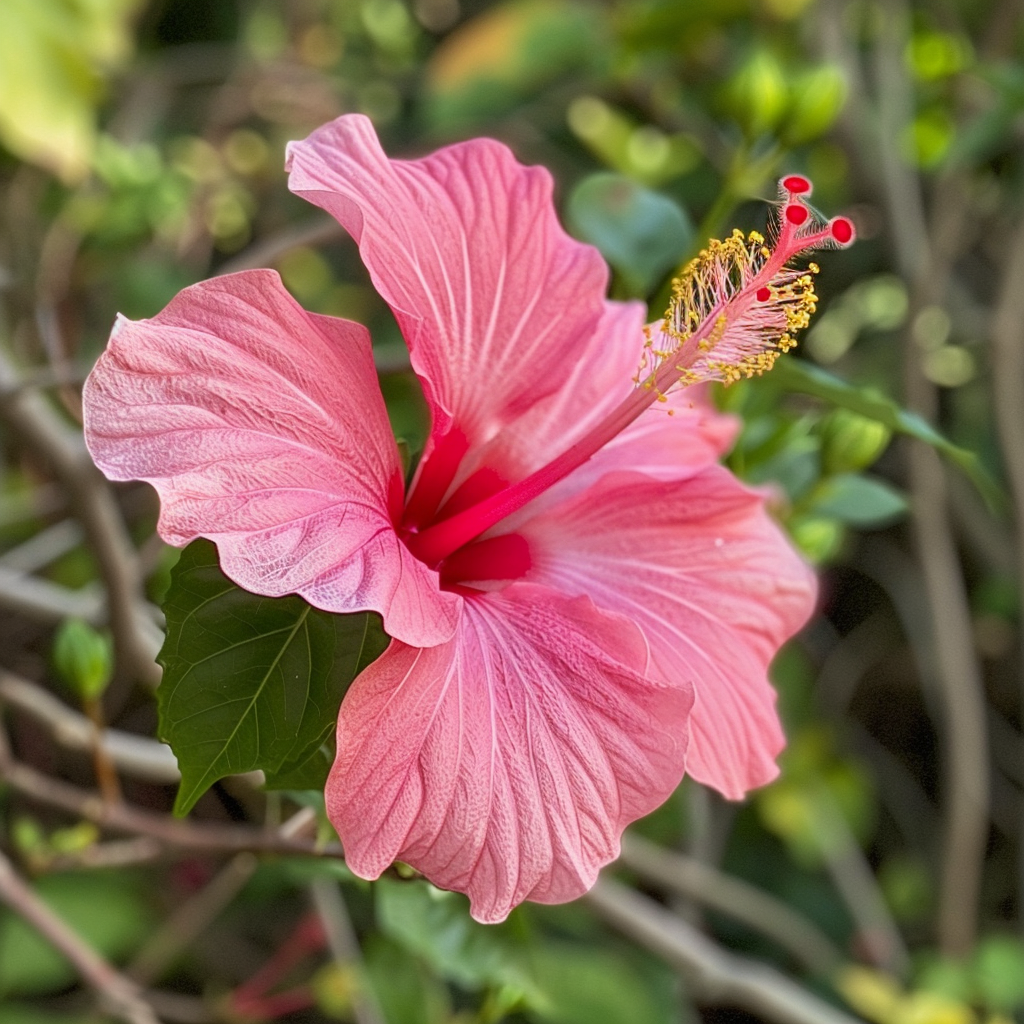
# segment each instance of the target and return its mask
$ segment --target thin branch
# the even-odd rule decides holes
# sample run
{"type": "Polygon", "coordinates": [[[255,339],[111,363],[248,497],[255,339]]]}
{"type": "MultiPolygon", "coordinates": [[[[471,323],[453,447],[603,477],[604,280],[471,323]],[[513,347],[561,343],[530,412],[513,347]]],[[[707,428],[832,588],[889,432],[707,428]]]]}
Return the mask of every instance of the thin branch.
{"type": "Polygon", "coordinates": [[[312,879],[310,886],[311,895],[335,963],[341,968],[354,969],[359,980],[352,996],[352,1013],[356,1024],[385,1024],[385,1019],[370,985],[360,949],[341,891],[336,881],[325,877],[312,879]]]}
{"type": "Polygon", "coordinates": [[[816,792],[816,803],[825,820],[826,830],[819,842],[827,870],[856,924],[860,939],[873,963],[889,973],[905,979],[910,970],[910,956],[902,936],[890,912],[874,875],[847,822],[827,787],[821,785],[816,792]]]}
{"type": "Polygon", "coordinates": [[[106,591],[110,621],[119,653],[136,676],[151,685],[159,681],[161,671],[154,661],[158,647],[146,614],[141,579],[133,546],[109,486],[93,464],[77,431],[67,425],[40,394],[20,388],[20,376],[6,354],[0,349],[0,414],[51,467],[72,498],[72,505],[85,530],[106,591]]]}
{"type": "Polygon", "coordinates": [[[78,590],[72,590],[47,580],[11,570],[0,565],[0,608],[46,623],[57,623],[68,617],[80,618],[96,626],[103,625],[106,619],[105,604],[101,589],[91,585],[78,590]]]}
{"type": "Polygon", "coordinates": [[[129,834],[149,836],[173,848],[219,853],[254,852],[335,857],[341,857],[341,844],[319,844],[247,826],[180,821],[140,809],[128,804],[106,804],[98,794],[52,778],[30,767],[0,756],[0,774],[8,788],[38,803],[61,808],[69,813],[91,821],[103,828],[129,834]]]}
{"type": "Polygon", "coordinates": [[[339,223],[331,217],[324,215],[304,224],[289,227],[254,244],[220,266],[216,272],[220,275],[273,265],[281,256],[296,248],[320,245],[346,237],[346,233],[339,223]]]}
{"type": "Polygon", "coordinates": [[[740,879],[727,875],[696,859],[667,850],[628,832],[623,838],[619,863],[645,878],[706,906],[723,913],[771,938],[815,974],[830,975],[846,959],[838,947],[815,925],[776,898],[740,879]]]}
{"type": "Polygon", "coordinates": [[[659,956],[682,973],[696,1002],[708,1005],[728,1005],[746,1010],[768,1024],[859,1024],[854,1018],[823,1001],[775,970],[758,962],[727,952],[655,901],[617,882],[602,877],[585,898],[601,917],[629,937],[659,956]]]}
{"type": "Polygon", "coordinates": [[[4,553],[0,558],[0,566],[12,572],[31,573],[43,568],[78,546],[82,541],[84,535],[80,525],[74,519],[65,519],[35,533],[31,538],[4,553]]]}
{"type": "Polygon", "coordinates": [[[0,899],[31,926],[70,962],[84,982],[94,989],[105,1009],[128,1024],[158,1024],[158,1019],[153,1010],[142,997],[136,985],[121,974],[86,943],[18,876],[9,860],[0,852],[0,899]]]}
{"type": "MultiPolygon", "coordinates": [[[[150,938],[136,956],[128,969],[128,975],[141,984],[148,984],[157,979],[185,948],[192,944],[221,913],[241,891],[256,871],[258,860],[252,853],[244,852],[236,855],[201,889],[178,907],[150,938]]],[[[280,826],[277,833],[285,839],[295,839],[316,829],[316,813],[309,807],[299,810],[280,826]]]]}
{"type": "MultiPolygon", "coordinates": [[[[57,743],[70,749],[93,752],[96,740],[96,728],[88,718],[69,707],[39,686],[10,672],[0,669],[0,701],[25,713],[44,726],[57,743]]],[[[101,740],[104,751],[120,772],[157,783],[172,784],[181,780],[175,756],[168,746],[155,740],[114,729],[104,729],[101,740]]]]}
{"type": "Polygon", "coordinates": [[[246,852],[235,855],[203,888],[174,911],[171,915],[147,941],[128,967],[127,974],[140,984],[147,985],[158,979],[184,949],[195,941],[241,891],[256,871],[258,860],[254,854],[246,852]]]}
{"type": "MultiPolygon", "coordinates": [[[[939,942],[944,954],[962,956],[971,949],[977,932],[978,905],[989,829],[989,767],[982,677],[973,649],[970,612],[963,575],[949,521],[944,470],[934,450],[919,442],[908,447],[915,546],[923,572],[937,664],[936,676],[946,735],[946,829],[940,891],[939,942]]],[[[911,315],[928,305],[943,304],[953,256],[951,240],[959,236],[967,205],[962,195],[943,195],[935,205],[944,222],[928,225],[919,178],[904,164],[895,146],[913,117],[913,100],[902,57],[908,31],[909,13],[901,0],[887,0],[884,30],[879,31],[876,58],[880,162],[897,263],[911,290],[911,315]]],[[[919,355],[908,335],[904,367],[908,406],[929,420],[935,418],[936,390],[922,372],[919,355]]]]}

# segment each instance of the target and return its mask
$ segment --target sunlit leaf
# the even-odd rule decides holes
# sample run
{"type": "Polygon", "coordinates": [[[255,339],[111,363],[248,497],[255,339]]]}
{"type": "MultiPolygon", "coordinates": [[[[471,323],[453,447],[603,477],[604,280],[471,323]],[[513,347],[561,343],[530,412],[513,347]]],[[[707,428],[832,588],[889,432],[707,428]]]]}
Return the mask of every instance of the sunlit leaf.
{"type": "Polygon", "coordinates": [[[5,0],[0,5],[0,141],[16,155],[47,168],[69,183],[79,180],[88,169],[95,141],[95,107],[101,98],[104,73],[126,55],[130,47],[129,18],[139,5],[138,0],[5,0]]]}

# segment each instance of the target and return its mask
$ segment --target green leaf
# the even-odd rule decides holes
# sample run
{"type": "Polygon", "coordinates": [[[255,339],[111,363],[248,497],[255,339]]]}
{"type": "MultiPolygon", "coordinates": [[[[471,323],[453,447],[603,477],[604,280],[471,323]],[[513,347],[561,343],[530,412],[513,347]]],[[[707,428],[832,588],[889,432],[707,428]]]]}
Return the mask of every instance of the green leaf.
{"type": "Polygon", "coordinates": [[[517,934],[512,920],[499,925],[482,925],[470,918],[467,899],[457,894],[440,890],[424,881],[398,881],[382,877],[374,886],[378,922],[382,931],[411,952],[420,956],[441,976],[467,989],[476,990],[491,986],[509,989],[532,1004],[538,997],[525,962],[526,947],[517,934]]]}
{"type": "Polygon", "coordinates": [[[571,945],[567,943],[551,943],[538,948],[533,958],[534,975],[546,999],[541,1007],[530,1014],[533,1019],[561,1024],[678,1024],[678,1009],[672,996],[671,977],[652,975],[652,971],[641,971],[622,957],[601,949],[571,945]]]}
{"type": "Polygon", "coordinates": [[[1024,943],[1019,938],[1008,935],[987,936],[977,947],[971,966],[978,995],[986,1008],[993,1011],[1008,1012],[1024,1006],[1024,943]]]}
{"type": "Polygon", "coordinates": [[[821,482],[815,490],[810,506],[815,515],[834,519],[858,527],[876,527],[887,524],[904,514],[907,508],[907,501],[904,495],[888,484],[875,478],[853,474],[839,474],[821,482]]]}
{"type": "MultiPolygon", "coordinates": [[[[118,960],[130,954],[152,926],[152,916],[135,875],[75,872],[44,877],[32,883],[36,892],[85,942],[107,959],[118,960]]],[[[35,995],[56,991],[72,983],[76,977],[75,970],[50,944],[20,918],[10,913],[0,916],[0,997],[11,995],[35,995]]]]}
{"type": "Polygon", "coordinates": [[[267,772],[264,788],[268,790],[289,790],[293,791],[312,790],[323,790],[327,780],[333,757],[329,755],[326,745],[322,745],[300,763],[286,763],[275,771],[267,772]]]}
{"type": "Polygon", "coordinates": [[[69,183],[78,181],[86,174],[95,142],[96,107],[102,97],[103,76],[127,56],[131,48],[130,20],[139,0],[75,0],[59,3],[30,0],[5,0],[0,5],[0,141],[17,156],[47,168],[69,183]]]}
{"type": "Polygon", "coordinates": [[[400,945],[377,934],[369,935],[364,951],[366,972],[388,1024],[445,1024],[452,1021],[451,1007],[446,987],[429,973],[423,963],[400,945]]]}
{"type": "Polygon", "coordinates": [[[1008,508],[1007,498],[998,484],[987,471],[976,454],[952,443],[917,414],[904,410],[890,399],[874,390],[855,387],[818,368],[796,358],[777,361],[773,371],[776,381],[788,390],[810,395],[878,421],[895,431],[915,438],[929,444],[955,464],[972,482],[994,512],[1001,513],[1008,508]]]}
{"type": "Polygon", "coordinates": [[[335,615],[315,609],[297,596],[274,599],[252,595],[229,580],[220,572],[214,544],[200,539],[187,547],[173,571],[165,606],[168,636],[158,658],[165,671],[158,693],[161,737],[173,747],[183,777],[175,804],[175,814],[185,815],[212,784],[224,776],[262,768],[271,784],[287,783],[289,775],[314,756],[332,733],[342,697],[357,673],[380,654],[387,640],[376,614],[335,615]]]}
{"type": "Polygon", "coordinates": [[[597,247],[608,262],[620,273],[635,292],[644,294],[678,263],[689,249],[693,239],[693,227],[685,211],[674,201],[619,174],[603,172],[590,175],[577,185],[568,202],[568,215],[577,235],[597,247]]]}

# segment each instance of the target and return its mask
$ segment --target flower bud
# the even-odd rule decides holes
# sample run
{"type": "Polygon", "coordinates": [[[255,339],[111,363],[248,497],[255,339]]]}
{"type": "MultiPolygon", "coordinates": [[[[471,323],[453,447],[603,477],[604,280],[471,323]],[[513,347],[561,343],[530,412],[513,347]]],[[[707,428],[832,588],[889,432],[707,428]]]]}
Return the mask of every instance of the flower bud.
{"type": "Polygon", "coordinates": [[[886,448],[891,437],[890,429],[882,423],[845,409],[835,409],[823,422],[821,430],[822,442],[822,467],[826,475],[860,471],[873,464],[886,448]]]}

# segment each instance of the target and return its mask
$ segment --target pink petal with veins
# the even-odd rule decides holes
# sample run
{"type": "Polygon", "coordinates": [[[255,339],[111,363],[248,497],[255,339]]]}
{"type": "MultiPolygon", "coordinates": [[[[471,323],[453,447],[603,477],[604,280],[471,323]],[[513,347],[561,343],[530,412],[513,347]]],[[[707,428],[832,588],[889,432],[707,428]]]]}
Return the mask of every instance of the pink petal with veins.
{"type": "Polygon", "coordinates": [[[712,466],[683,481],[655,481],[630,472],[607,475],[594,486],[518,527],[529,546],[533,565],[528,578],[567,594],[588,594],[599,608],[626,616],[641,628],[650,646],[654,677],[695,689],[687,773],[734,799],[777,776],[775,758],[785,743],[765,670],[781,644],[801,627],[814,609],[815,578],[764,511],[762,496],[740,485],[724,468],[712,466]]]}
{"type": "Polygon", "coordinates": [[[359,676],[344,700],[339,718],[336,760],[326,789],[327,811],[343,842],[348,866],[361,877],[376,878],[395,858],[411,864],[439,886],[468,893],[473,916],[484,922],[500,921],[523,899],[554,904],[578,897],[594,883],[600,867],[618,856],[620,834],[627,824],[658,806],[677,787],[683,772],[691,694],[685,684],[669,687],[646,679],[647,648],[638,629],[626,620],[601,612],[586,598],[571,599],[542,587],[522,583],[467,601],[458,633],[450,642],[424,651],[394,642],[381,658],[359,676]]]}
{"type": "Polygon", "coordinates": [[[565,372],[593,335],[602,314],[607,270],[597,250],[571,239],[559,225],[552,202],[552,178],[545,168],[520,166],[506,146],[485,138],[450,146],[415,161],[391,160],[384,154],[368,118],[348,114],[316,130],[305,141],[289,144],[287,161],[292,191],[331,213],[355,239],[376,288],[394,310],[433,411],[435,441],[454,425],[473,447],[486,442],[511,421],[562,386],[565,372]]]}
{"type": "Polygon", "coordinates": [[[453,635],[462,598],[439,590],[437,575],[410,555],[394,532],[403,494],[400,460],[377,383],[367,332],[359,324],[308,314],[293,301],[273,271],[253,271],[212,279],[185,290],[152,320],[120,322],[85,386],[86,440],[94,460],[110,479],[150,481],[161,495],[160,536],[179,547],[202,535],[217,543],[222,570],[244,589],[271,597],[296,592],[318,607],[335,613],[374,608],[384,616],[386,631],[410,643],[435,644],[453,635]]]}
{"type": "MultiPolygon", "coordinates": [[[[558,455],[609,414],[633,389],[643,343],[644,309],[640,303],[606,302],[599,326],[578,357],[567,364],[558,391],[543,398],[488,443],[468,453],[455,479],[454,490],[480,467],[487,466],[506,481],[519,480],[558,455]]],[[[661,479],[681,479],[717,461],[730,446],[736,433],[736,420],[716,412],[708,399],[705,388],[692,388],[671,393],[666,403],[656,403],[542,500],[546,506],[555,497],[580,491],[611,470],[628,468],[661,479]]]]}

